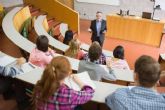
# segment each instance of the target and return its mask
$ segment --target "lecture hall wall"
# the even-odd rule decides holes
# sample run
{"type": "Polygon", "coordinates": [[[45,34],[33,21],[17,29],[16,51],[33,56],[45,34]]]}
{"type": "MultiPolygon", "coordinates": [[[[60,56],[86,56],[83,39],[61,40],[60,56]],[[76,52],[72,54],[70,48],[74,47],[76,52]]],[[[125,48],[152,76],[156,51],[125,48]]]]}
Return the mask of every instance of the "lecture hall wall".
{"type": "MultiPolygon", "coordinates": [[[[74,9],[80,12],[80,17],[86,19],[94,19],[95,17],[95,13],[98,9],[99,10],[103,12],[104,12],[104,18],[106,14],[113,13],[118,13],[120,9],[126,10],[130,10],[130,14],[134,15],[141,16],[143,11],[152,12],[153,12],[153,7],[154,3],[149,0],[120,0],[120,5],[118,6],[103,5],[91,4],[93,5],[86,3],[81,3],[76,1],[78,0],[57,0],[63,3],[68,5],[68,6],[72,8],[74,7],[74,9]]],[[[3,4],[5,7],[9,7],[15,5],[21,4],[23,3],[22,0],[0,0],[0,4],[3,4]]],[[[155,12],[155,16],[161,19],[164,18],[165,18],[165,11],[160,10],[156,10],[155,12]]]]}
{"type": "MultiPolygon", "coordinates": [[[[103,5],[93,4],[77,2],[77,0],[74,0],[74,9],[80,13],[80,17],[86,19],[93,19],[95,18],[95,14],[97,10],[100,11],[104,12],[104,19],[106,14],[115,13],[119,13],[120,9],[125,10],[130,10],[130,13],[131,15],[142,16],[142,12],[146,11],[147,12],[151,12],[151,13],[153,12],[153,8],[154,2],[152,2],[149,0],[118,0],[120,1],[120,5],[119,6],[103,5]]],[[[160,10],[156,10],[155,13],[155,17],[162,19],[165,18],[165,11],[160,10]]]]}

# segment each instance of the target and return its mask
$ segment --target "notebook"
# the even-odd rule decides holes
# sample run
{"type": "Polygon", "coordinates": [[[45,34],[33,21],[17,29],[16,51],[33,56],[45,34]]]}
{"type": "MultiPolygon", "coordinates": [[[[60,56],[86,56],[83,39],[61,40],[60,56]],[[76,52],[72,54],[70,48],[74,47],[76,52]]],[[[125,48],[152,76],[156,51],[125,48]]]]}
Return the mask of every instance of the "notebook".
{"type": "MultiPolygon", "coordinates": [[[[73,74],[75,75],[84,83],[87,85],[88,85],[94,89],[96,88],[96,87],[93,81],[91,80],[89,74],[88,76],[88,72],[84,71],[86,72],[79,73],[77,74],[73,74]]],[[[80,91],[82,89],[78,86],[80,85],[77,85],[77,83],[75,83],[71,77],[67,77],[64,82],[67,86],[77,91],[80,91]]]]}
{"type": "Polygon", "coordinates": [[[35,70],[35,66],[30,63],[26,63],[22,65],[21,64],[21,69],[23,73],[27,73],[33,70],[34,68],[35,70]]]}

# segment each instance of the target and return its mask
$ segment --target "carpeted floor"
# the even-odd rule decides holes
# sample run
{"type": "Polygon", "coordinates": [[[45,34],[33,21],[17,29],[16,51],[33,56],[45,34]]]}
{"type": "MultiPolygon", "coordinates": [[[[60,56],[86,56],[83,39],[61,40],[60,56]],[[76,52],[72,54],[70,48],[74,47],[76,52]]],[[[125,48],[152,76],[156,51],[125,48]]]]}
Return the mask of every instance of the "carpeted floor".
{"type": "MultiPolygon", "coordinates": [[[[118,45],[122,45],[125,49],[125,57],[128,62],[129,65],[132,70],[134,68],[134,64],[137,58],[142,55],[149,55],[158,60],[159,56],[159,53],[163,53],[164,52],[165,54],[165,34],[162,39],[162,41],[160,47],[155,47],[151,46],[138,43],[134,42],[126,41],[124,40],[114,39],[106,37],[103,48],[108,50],[113,51],[114,48],[118,45]]],[[[79,38],[82,42],[84,42],[88,44],[91,44],[91,40],[90,39],[91,35],[87,30],[90,26],[90,21],[88,20],[80,20],[80,25],[81,29],[80,27],[81,32],[79,38]]]]}

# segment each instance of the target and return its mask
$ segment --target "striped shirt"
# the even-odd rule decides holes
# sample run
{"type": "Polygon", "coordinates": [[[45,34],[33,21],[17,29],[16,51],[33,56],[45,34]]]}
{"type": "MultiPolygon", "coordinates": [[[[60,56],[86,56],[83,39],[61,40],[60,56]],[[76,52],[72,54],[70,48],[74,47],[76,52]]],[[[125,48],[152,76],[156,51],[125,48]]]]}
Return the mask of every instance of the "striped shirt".
{"type": "Polygon", "coordinates": [[[106,99],[106,104],[113,110],[165,110],[165,94],[160,94],[155,91],[152,90],[152,89],[141,87],[134,87],[132,88],[123,88],[118,90],[111,95],[109,95],[106,99]]]}
{"type": "Polygon", "coordinates": [[[75,107],[80,104],[83,104],[90,100],[93,96],[94,91],[91,87],[87,86],[84,86],[81,91],[76,91],[72,89],[71,89],[65,85],[63,85],[50,97],[49,97],[48,101],[44,102],[46,101],[39,100],[39,98],[40,94],[37,94],[36,99],[37,99],[36,102],[36,110],[74,110],[75,107]]]}
{"type": "Polygon", "coordinates": [[[6,67],[0,66],[0,75],[4,76],[8,76],[13,77],[20,73],[19,69],[18,69],[15,67],[6,67]]]}

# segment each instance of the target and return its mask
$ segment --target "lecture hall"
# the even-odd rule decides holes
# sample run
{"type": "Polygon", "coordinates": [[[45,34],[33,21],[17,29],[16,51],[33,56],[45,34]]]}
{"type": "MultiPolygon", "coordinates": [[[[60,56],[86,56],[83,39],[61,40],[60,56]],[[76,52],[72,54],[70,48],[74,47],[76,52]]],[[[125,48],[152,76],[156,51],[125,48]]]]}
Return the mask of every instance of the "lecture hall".
{"type": "Polygon", "coordinates": [[[165,110],[165,4],[164,0],[0,0],[0,88],[0,110],[165,110]]]}

